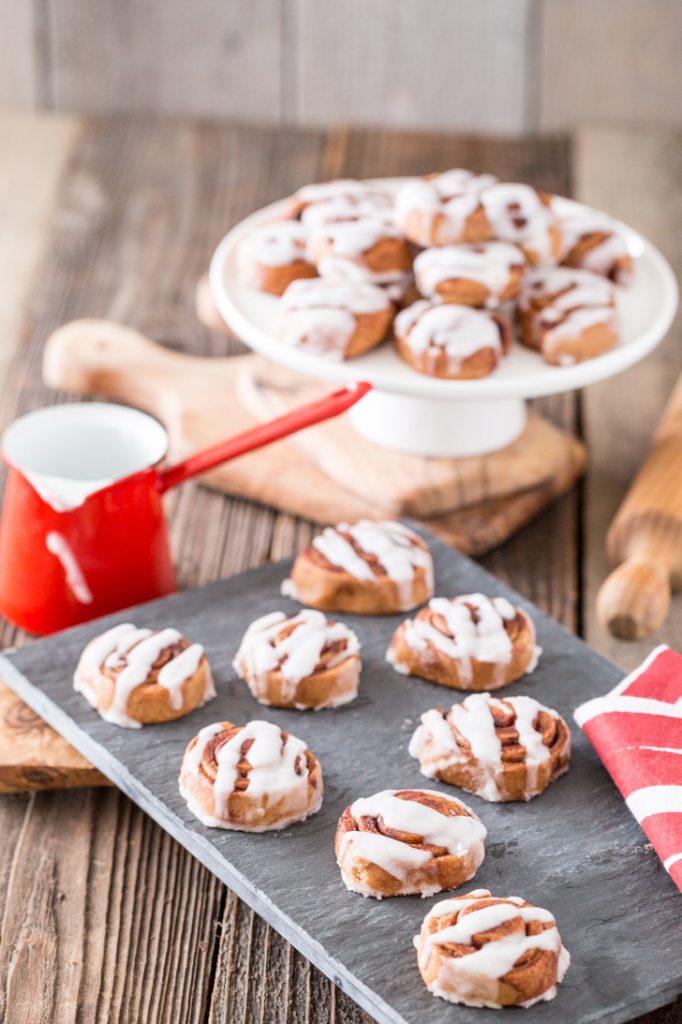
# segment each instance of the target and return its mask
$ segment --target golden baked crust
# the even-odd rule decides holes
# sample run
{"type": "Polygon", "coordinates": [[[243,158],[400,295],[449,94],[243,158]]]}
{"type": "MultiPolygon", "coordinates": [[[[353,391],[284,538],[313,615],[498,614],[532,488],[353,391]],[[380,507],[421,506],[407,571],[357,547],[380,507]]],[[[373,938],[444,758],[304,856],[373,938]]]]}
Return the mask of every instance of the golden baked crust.
{"type": "Polygon", "coordinates": [[[224,721],[204,729],[190,741],[184,756],[180,777],[180,791],[194,814],[207,826],[254,832],[282,829],[315,813],[322,804],[323,784],[321,766],[310,750],[299,740],[268,722],[251,722],[243,727],[224,721]],[[269,772],[279,771],[278,785],[264,789],[261,780],[254,795],[250,790],[252,776],[263,770],[251,766],[249,751],[255,742],[272,742],[274,737],[273,755],[265,770],[269,772]],[[218,753],[230,742],[236,751],[234,773],[228,777],[229,790],[222,793],[220,772],[225,770],[218,760],[218,753]],[[287,760],[287,744],[292,744],[291,765],[287,760]],[[277,748],[280,752],[280,765],[276,757],[277,748]]]}
{"type": "Polygon", "coordinates": [[[322,610],[374,615],[410,610],[429,599],[433,592],[433,567],[427,545],[417,534],[398,523],[369,523],[365,521],[355,524],[341,524],[333,528],[329,528],[298,556],[293,566],[290,579],[283,587],[283,592],[310,607],[322,610]],[[410,579],[399,580],[392,578],[380,558],[363,547],[368,531],[388,532],[394,540],[409,549],[405,556],[411,563],[410,579]],[[321,548],[329,537],[338,538],[350,547],[367,568],[366,576],[360,578],[333,561],[321,548]]]}
{"type": "Polygon", "coordinates": [[[555,920],[549,912],[517,897],[496,898],[487,890],[482,889],[438,903],[426,916],[416,943],[419,969],[425,984],[433,994],[452,1002],[473,1006],[501,1007],[510,1006],[529,1006],[540,1001],[552,999],[570,964],[570,957],[562,944],[555,920]],[[499,950],[493,957],[489,946],[500,942],[499,950]]]}
{"type": "Polygon", "coordinates": [[[523,288],[517,311],[521,342],[525,345],[541,353],[545,361],[551,365],[569,365],[594,358],[613,348],[619,337],[615,307],[615,291],[607,279],[588,271],[564,267],[536,271],[528,276],[523,288]]]}
{"type": "Polygon", "coordinates": [[[307,609],[289,617],[279,611],[256,620],[246,631],[234,661],[234,668],[260,703],[284,708],[309,709],[334,708],[352,701],[357,695],[361,670],[360,647],[356,635],[344,624],[331,622],[320,612],[307,609]]]}
{"type": "MultiPolygon", "coordinates": [[[[456,652],[458,640],[443,614],[447,604],[463,603],[476,624],[477,606],[483,595],[469,595],[451,600],[436,598],[418,612],[414,620],[407,620],[400,625],[394,634],[387,652],[387,660],[402,674],[416,676],[453,689],[478,692],[498,689],[518,679],[535,668],[539,653],[535,640],[535,631],[532,621],[526,612],[519,608],[513,608],[513,617],[500,618],[500,628],[508,637],[508,649],[503,652],[505,660],[484,660],[471,654],[459,656],[456,652]],[[425,634],[415,639],[414,633],[425,634]]],[[[486,600],[486,611],[491,603],[486,600]]]]}
{"type": "Polygon", "coordinates": [[[351,891],[378,898],[419,894],[425,896],[457,887],[472,878],[483,860],[486,829],[472,810],[460,801],[434,791],[410,789],[380,793],[366,800],[359,800],[345,809],[338,823],[335,839],[335,852],[344,882],[351,891]],[[413,825],[410,816],[411,804],[436,812],[443,820],[443,836],[447,835],[447,826],[457,818],[457,827],[466,819],[469,835],[463,834],[456,826],[451,846],[434,842],[419,829],[429,828],[415,816],[413,825]],[[396,800],[405,804],[406,808],[395,827],[391,820],[391,812],[396,800]],[[364,836],[370,836],[370,846],[365,845],[364,836]],[[418,863],[412,862],[415,853],[418,863]]]}
{"type": "Polygon", "coordinates": [[[133,625],[126,624],[111,630],[90,642],[82,653],[74,677],[74,686],[105,719],[120,726],[129,727],[167,722],[180,718],[201,706],[215,695],[209,663],[200,645],[192,644],[174,630],[137,630],[133,625]],[[164,685],[166,674],[162,671],[168,666],[177,671],[177,659],[185,652],[190,652],[187,672],[183,677],[164,685]],[[142,652],[148,648],[152,651],[143,667],[141,682],[128,683],[131,662],[136,659],[139,666],[142,652]],[[157,638],[168,639],[157,651],[155,646],[157,638]],[[135,643],[127,646],[132,638],[135,643]]]}
{"type": "Polygon", "coordinates": [[[503,358],[510,350],[512,342],[512,327],[508,320],[504,317],[465,305],[451,303],[443,304],[422,300],[397,315],[395,326],[395,341],[397,350],[402,359],[421,374],[443,379],[474,379],[487,376],[495,370],[503,358]],[[446,326],[432,332],[433,336],[427,345],[414,345],[413,332],[421,330],[426,318],[447,316],[457,317],[458,322],[450,328],[446,326]],[[481,331],[481,323],[486,320],[495,327],[494,338],[486,337],[488,344],[484,342],[470,354],[471,337],[478,337],[472,333],[481,331]]]}
{"type": "Polygon", "coordinates": [[[418,760],[423,774],[458,787],[492,802],[527,801],[544,792],[549,785],[569,769],[571,748],[570,732],[564,719],[555,711],[526,696],[497,698],[486,693],[473,695],[448,709],[434,708],[424,713],[410,743],[409,753],[418,760]]]}

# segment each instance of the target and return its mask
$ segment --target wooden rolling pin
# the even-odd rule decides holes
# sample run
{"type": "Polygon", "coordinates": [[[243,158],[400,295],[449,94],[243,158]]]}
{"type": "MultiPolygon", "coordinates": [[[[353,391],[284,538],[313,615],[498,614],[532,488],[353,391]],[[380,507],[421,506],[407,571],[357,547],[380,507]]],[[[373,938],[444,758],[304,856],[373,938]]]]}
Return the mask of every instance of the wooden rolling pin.
{"type": "Polygon", "coordinates": [[[668,613],[672,588],[682,585],[682,378],[680,378],[666,407],[654,437],[652,449],[631,486],[607,534],[607,550],[611,563],[618,566],[601,586],[597,599],[597,614],[600,621],[616,636],[623,639],[643,639],[661,627],[668,613]]]}

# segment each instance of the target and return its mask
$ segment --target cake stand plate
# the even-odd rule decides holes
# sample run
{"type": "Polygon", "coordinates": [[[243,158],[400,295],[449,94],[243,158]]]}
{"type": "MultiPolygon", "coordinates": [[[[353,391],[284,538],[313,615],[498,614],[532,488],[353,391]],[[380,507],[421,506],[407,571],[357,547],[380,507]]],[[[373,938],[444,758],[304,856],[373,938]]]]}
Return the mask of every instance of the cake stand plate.
{"type": "MultiPolygon", "coordinates": [[[[390,340],[354,360],[338,361],[283,344],[275,335],[278,299],[255,290],[241,281],[236,271],[236,250],[241,239],[259,225],[287,214],[289,200],[281,200],[259,210],[236,225],[221,241],[211,261],[210,282],[213,299],[225,323],[248,345],[275,362],[318,379],[342,383],[367,380],[374,388],[350,413],[356,429],[376,443],[405,452],[434,456],[470,456],[498,450],[518,438],[526,422],[525,400],[577,389],[613,376],[640,361],[665,337],[678,305],[678,290],[673,271],[658,249],[636,231],[612,217],[608,219],[626,238],[635,263],[632,285],[618,290],[617,301],[622,340],[612,351],[586,362],[564,367],[547,366],[540,355],[515,343],[511,353],[491,376],[476,380],[444,381],[417,373],[400,358],[390,340]]],[[[586,211],[590,208],[566,198],[555,198],[558,213],[586,211]]],[[[394,191],[402,179],[391,178],[374,181],[375,186],[394,191]]]]}

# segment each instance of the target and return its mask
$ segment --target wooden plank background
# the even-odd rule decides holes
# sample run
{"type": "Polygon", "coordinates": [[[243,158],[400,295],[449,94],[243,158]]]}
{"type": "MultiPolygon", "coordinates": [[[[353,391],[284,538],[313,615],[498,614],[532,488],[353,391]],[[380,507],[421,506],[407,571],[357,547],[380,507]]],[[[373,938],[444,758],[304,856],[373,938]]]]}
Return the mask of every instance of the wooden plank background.
{"type": "Polygon", "coordinates": [[[163,112],[316,125],[348,122],[514,134],[537,129],[567,129],[585,120],[682,126],[679,55],[682,50],[682,4],[677,0],[377,0],[187,0],[147,0],[123,4],[117,0],[0,0],[0,106],[95,112],[163,112]]]}

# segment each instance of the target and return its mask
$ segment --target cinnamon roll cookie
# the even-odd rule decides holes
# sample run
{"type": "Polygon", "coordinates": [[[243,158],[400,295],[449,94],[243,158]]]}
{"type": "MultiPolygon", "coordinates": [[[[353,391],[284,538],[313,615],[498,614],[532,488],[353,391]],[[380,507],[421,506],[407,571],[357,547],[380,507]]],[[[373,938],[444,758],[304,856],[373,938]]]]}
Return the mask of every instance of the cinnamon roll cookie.
{"type": "Polygon", "coordinates": [[[216,695],[210,668],[202,646],[191,643],[172,627],[157,631],[124,623],[107,631],[90,642],[83,651],[74,676],[74,687],[105,720],[118,726],[136,728],[144,725],[174,720],[199,707],[216,695]]]}
{"type": "Polygon", "coordinates": [[[487,174],[477,175],[465,169],[453,169],[445,172],[432,174],[405,182],[398,190],[395,203],[396,221],[407,238],[417,245],[429,247],[484,240],[490,237],[490,229],[480,203],[480,196],[484,189],[497,181],[496,177],[487,174]]]}
{"type": "Polygon", "coordinates": [[[317,812],[322,804],[323,786],[321,766],[305,743],[271,723],[257,720],[240,727],[228,722],[217,722],[202,729],[190,742],[184,754],[180,776],[180,792],[192,813],[205,825],[241,831],[256,832],[282,829],[317,812]]]}
{"type": "Polygon", "coordinates": [[[354,179],[334,179],[329,181],[312,183],[302,186],[290,200],[289,217],[301,219],[305,210],[312,205],[339,199],[356,198],[364,197],[369,193],[376,194],[376,190],[372,188],[368,182],[354,179]]]}
{"type": "Polygon", "coordinates": [[[419,970],[426,986],[434,995],[454,1003],[477,1007],[531,1006],[554,998],[570,964],[570,956],[564,947],[553,914],[518,897],[494,897],[488,890],[480,889],[438,903],[429,911],[415,940],[419,970]]]}
{"type": "Polygon", "coordinates": [[[540,352],[546,362],[552,365],[570,365],[598,356],[611,349],[618,342],[618,328],[614,285],[605,278],[591,272],[567,267],[534,270],[529,274],[523,287],[518,307],[518,317],[521,330],[521,341],[527,346],[540,352]]]}
{"type": "Polygon", "coordinates": [[[484,858],[485,827],[472,810],[460,801],[433,790],[388,790],[356,801],[345,809],[337,827],[335,850],[343,881],[349,890],[376,898],[418,894],[424,897],[459,886],[473,877],[484,858]]]}
{"type": "Polygon", "coordinates": [[[417,286],[422,295],[437,301],[477,307],[497,308],[501,303],[515,299],[519,293],[526,266],[524,255],[517,246],[506,242],[481,242],[423,250],[415,260],[414,269],[417,286]]]}
{"type": "Polygon", "coordinates": [[[450,599],[437,597],[430,600],[427,607],[420,610],[415,618],[404,621],[395,632],[386,655],[387,661],[401,674],[417,676],[451,688],[468,691],[481,691],[500,688],[533,671],[541,651],[535,641],[535,627],[527,613],[502,597],[490,598],[482,594],[471,594],[450,599]]]}
{"type": "Polygon", "coordinates": [[[346,279],[352,281],[369,281],[380,284],[396,282],[411,269],[413,258],[410,245],[400,233],[395,223],[392,206],[388,197],[369,193],[358,196],[342,196],[308,206],[301,215],[301,220],[309,233],[308,251],[310,260],[316,265],[321,276],[346,279]]]}
{"type": "Polygon", "coordinates": [[[363,520],[353,524],[343,524],[325,529],[296,559],[290,578],[282,584],[282,593],[306,605],[324,610],[365,614],[389,614],[412,609],[427,600],[433,592],[433,564],[427,544],[416,534],[398,522],[374,522],[363,520]]]}
{"type": "Polygon", "coordinates": [[[483,191],[480,196],[487,233],[484,237],[510,242],[520,247],[531,264],[536,265],[557,262],[561,251],[561,234],[557,219],[552,209],[551,196],[539,192],[524,183],[496,183],[483,191]]]}
{"type": "Polygon", "coordinates": [[[511,326],[505,318],[464,305],[434,303],[427,300],[420,300],[397,314],[394,328],[398,353],[409,365],[423,374],[446,379],[472,379],[487,376],[495,370],[503,357],[510,349],[512,338],[511,326]]]}
{"type": "Polygon", "coordinates": [[[484,693],[471,695],[459,704],[455,704],[447,711],[441,708],[432,709],[424,713],[410,743],[409,753],[419,761],[422,775],[449,783],[492,802],[527,801],[540,794],[569,768],[571,744],[569,728],[563,718],[555,711],[526,696],[498,699],[484,693]]]}
{"type": "Polygon", "coordinates": [[[317,277],[316,267],[306,258],[307,231],[300,222],[292,220],[280,220],[263,225],[245,237],[240,244],[237,253],[237,271],[245,282],[260,290],[276,295],[282,295],[290,283],[296,279],[317,277]]]}
{"type": "Polygon", "coordinates": [[[618,285],[627,285],[631,279],[633,266],[633,262],[628,250],[627,241],[613,226],[608,218],[592,211],[577,211],[559,218],[562,241],[561,263],[565,266],[586,270],[608,278],[618,285]]]}
{"type": "Polygon", "coordinates": [[[305,709],[334,708],[352,701],[357,695],[361,669],[360,648],[357,636],[345,624],[330,622],[322,612],[305,609],[290,618],[282,612],[275,612],[258,619],[248,627],[233,663],[238,674],[247,684],[254,697],[262,704],[288,708],[305,709]]]}
{"type": "Polygon", "coordinates": [[[376,346],[388,333],[394,314],[394,307],[389,297],[381,287],[371,283],[319,278],[294,281],[282,295],[277,335],[284,344],[337,360],[353,358],[376,346]]]}

